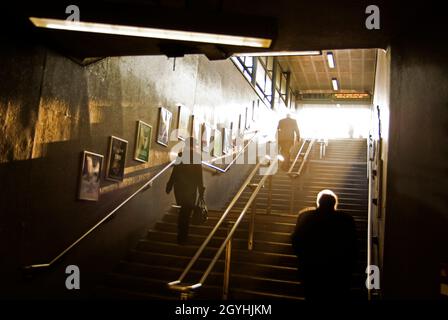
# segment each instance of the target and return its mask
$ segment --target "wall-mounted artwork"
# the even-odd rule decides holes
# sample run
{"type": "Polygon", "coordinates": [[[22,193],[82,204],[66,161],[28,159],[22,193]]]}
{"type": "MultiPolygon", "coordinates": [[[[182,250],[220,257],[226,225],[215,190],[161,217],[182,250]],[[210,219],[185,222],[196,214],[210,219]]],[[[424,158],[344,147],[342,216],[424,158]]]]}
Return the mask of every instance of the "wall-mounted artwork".
{"type": "Polygon", "coordinates": [[[193,115],[192,116],[191,131],[191,136],[195,139],[197,146],[201,141],[201,132],[202,124],[198,117],[193,115]]]}
{"type": "Polygon", "coordinates": [[[256,120],[256,113],[257,109],[256,111],[257,108],[255,100],[253,101],[252,102],[252,121],[255,122],[256,120]]]}
{"type": "Polygon", "coordinates": [[[148,124],[142,121],[137,121],[137,132],[135,148],[135,152],[134,159],[141,162],[149,162],[149,154],[151,145],[152,127],[148,124]]]}
{"type": "Polygon", "coordinates": [[[159,114],[157,136],[157,143],[158,143],[164,146],[168,146],[169,141],[169,137],[172,119],[172,113],[168,110],[165,108],[161,107],[160,109],[159,107],[159,114]]]}
{"type": "Polygon", "coordinates": [[[243,116],[244,115],[240,114],[238,120],[238,126],[236,134],[238,138],[244,134],[244,126],[243,128],[244,123],[244,119],[242,118],[243,116]]]}
{"type": "Polygon", "coordinates": [[[124,177],[124,173],[126,158],[128,141],[124,140],[117,137],[111,136],[109,146],[107,165],[106,174],[106,179],[114,181],[123,181],[124,177]]]}
{"type": "Polygon", "coordinates": [[[82,162],[80,178],[79,182],[78,199],[82,200],[95,201],[99,201],[99,195],[101,176],[102,169],[104,156],[102,155],[86,151],[84,151],[82,155],[82,162]]]}
{"type": "Polygon", "coordinates": [[[178,139],[183,140],[183,141],[191,134],[188,129],[190,110],[183,105],[179,105],[178,108],[177,129],[178,135],[178,139]]]}
{"type": "Polygon", "coordinates": [[[216,129],[214,130],[213,143],[213,155],[214,157],[218,157],[222,156],[223,149],[222,151],[223,145],[223,136],[221,130],[216,129]]]}
{"type": "Polygon", "coordinates": [[[224,128],[222,129],[223,141],[223,153],[226,154],[230,154],[232,151],[232,131],[228,128],[224,128]]]}
{"type": "Polygon", "coordinates": [[[202,132],[201,141],[202,151],[207,152],[207,153],[210,152],[210,147],[212,135],[212,129],[208,124],[204,123],[202,127],[202,132]]]}
{"type": "MultiPolygon", "coordinates": [[[[238,134],[237,122],[231,122],[230,125],[230,132],[228,133],[230,138],[229,142],[231,145],[232,146],[236,144],[236,141],[238,134]]],[[[223,144],[223,149],[225,146],[225,144],[223,144]]]]}

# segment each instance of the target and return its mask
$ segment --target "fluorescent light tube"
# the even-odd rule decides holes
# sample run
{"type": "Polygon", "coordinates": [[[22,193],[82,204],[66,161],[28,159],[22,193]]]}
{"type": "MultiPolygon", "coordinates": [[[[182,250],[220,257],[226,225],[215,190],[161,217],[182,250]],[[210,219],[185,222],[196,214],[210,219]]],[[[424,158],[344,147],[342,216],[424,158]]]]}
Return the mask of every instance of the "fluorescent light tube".
{"type": "Polygon", "coordinates": [[[328,52],[327,55],[327,59],[329,68],[335,68],[335,65],[334,56],[332,52],[328,52]]]}
{"type": "Polygon", "coordinates": [[[333,90],[337,91],[339,90],[339,86],[338,81],[336,78],[333,78],[332,81],[333,90]]]}
{"type": "Polygon", "coordinates": [[[105,24],[101,23],[70,21],[56,19],[29,17],[30,21],[37,27],[42,28],[73,31],[87,32],[118,35],[151,38],[184,41],[219,44],[263,48],[270,48],[272,41],[271,39],[239,36],[217,34],[176,30],[151,28],[128,26],[105,24]]]}
{"type": "Polygon", "coordinates": [[[243,53],[238,53],[233,55],[236,56],[262,56],[260,57],[267,56],[306,56],[317,55],[321,55],[321,51],[281,51],[277,52],[273,51],[274,52],[263,52],[243,53]]]}

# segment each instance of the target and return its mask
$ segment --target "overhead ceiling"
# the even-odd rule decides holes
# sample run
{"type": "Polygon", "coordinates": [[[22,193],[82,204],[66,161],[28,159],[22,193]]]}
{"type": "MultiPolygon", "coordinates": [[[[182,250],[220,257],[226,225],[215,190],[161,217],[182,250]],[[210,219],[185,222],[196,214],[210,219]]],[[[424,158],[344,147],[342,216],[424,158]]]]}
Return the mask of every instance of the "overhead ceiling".
{"type": "Polygon", "coordinates": [[[279,62],[282,67],[283,71],[290,71],[291,75],[291,87],[295,92],[303,94],[310,93],[333,93],[332,78],[336,78],[339,83],[339,92],[368,93],[372,94],[374,87],[376,56],[376,49],[349,49],[347,50],[323,50],[321,55],[311,56],[300,56],[278,57],[279,62]],[[330,68],[327,59],[327,51],[334,54],[335,68],[330,68]]]}
{"type": "MultiPolygon", "coordinates": [[[[359,48],[385,48],[392,38],[407,28],[406,21],[419,21],[413,17],[419,12],[416,6],[408,6],[403,9],[400,4],[384,0],[379,0],[374,3],[381,8],[381,30],[368,30],[365,26],[366,8],[371,2],[366,0],[314,1],[280,0],[211,0],[207,1],[193,0],[97,0],[84,1],[80,0],[76,2],[80,9],[81,21],[196,31],[249,36],[264,36],[274,39],[269,51],[323,50],[330,48],[336,49],[359,48]]],[[[16,41],[24,43],[34,42],[43,43],[67,55],[79,58],[130,55],[157,55],[180,56],[187,54],[204,53],[211,59],[225,59],[234,53],[251,52],[256,51],[250,48],[225,45],[211,45],[189,42],[173,41],[72,31],[36,29],[28,20],[30,16],[66,19],[65,8],[73,2],[61,0],[56,3],[52,1],[42,1],[24,4],[19,1],[7,3],[2,8],[4,28],[0,31],[16,41]]]]}

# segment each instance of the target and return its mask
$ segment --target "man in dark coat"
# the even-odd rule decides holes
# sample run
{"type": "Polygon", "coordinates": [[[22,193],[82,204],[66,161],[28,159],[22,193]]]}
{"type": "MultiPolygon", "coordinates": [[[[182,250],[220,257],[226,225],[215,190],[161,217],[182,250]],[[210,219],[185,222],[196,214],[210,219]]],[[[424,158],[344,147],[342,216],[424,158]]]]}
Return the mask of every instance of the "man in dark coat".
{"type": "Polygon", "coordinates": [[[304,286],[306,300],[333,300],[348,299],[353,269],[356,263],[357,251],[357,239],[354,219],[346,213],[336,210],[337,204],[337,197],[331,190],[323,190],[318,194],[317,201],[318,207],[302,210],[299,214],[296,227],[292,237],[293,250],[298,257],[299,274],[304,286]]]}
{"type": "Polygon", "coordinates": [[[294,133],[298,142],[300,139],[300,134],[299,129],[297,125],[297,121],[294,119],[292,119],[290,114],[288,114],[287,117],[279,121],[277,131],[278,129],[278,141],[281,155],[283,156],[284,160],[282,167],[285,171],[289,168],[290,162],[290,150],[294,143],[294,133]]]}
{"type": "Polygon", "coordinates": [[[201,155],[195,151],[196,146],[195,139],[190,138],[186,140],[186,145],[182,153],[179,154],[179,157],[177,162],[173,168],[172,173],[166,187],[166,193],[170,193],[173,187],[177,204],[181,207],[179,212],[178,221],[178,234],[177,238],[179,244],[185,244],[188,239],[189,224],[191,215],[196,203],[198,192],[200,199],[204,197],[205,188],[203,182],[201,155]]]}

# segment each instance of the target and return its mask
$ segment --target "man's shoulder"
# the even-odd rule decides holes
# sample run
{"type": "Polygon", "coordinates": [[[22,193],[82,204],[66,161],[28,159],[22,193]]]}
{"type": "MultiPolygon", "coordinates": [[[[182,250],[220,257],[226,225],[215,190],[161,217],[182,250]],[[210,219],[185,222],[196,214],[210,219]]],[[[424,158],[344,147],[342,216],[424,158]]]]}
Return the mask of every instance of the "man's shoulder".
{"type": "Polygon", "coordinates": [[[316,212],[316,208],[314,207],[308,207],[299,211],[298,218],[298,220],[305,219],[309,218],[314,216],[316,212]]]}
{"type": "Polygon", "coordinates": [[[336,213],[336,214],[341,220],[345,221],[350,222],[354,221],[354,219],[351,215],[344,211],[337,210],[336,213]]]}
{"type": "Polygon", "coordinates": [[[302,209],[299,211],[299,215],[304,214],[310,214],[315,212],[316,211],[316,207],[305,207],[307,208],[302,209]]]}

